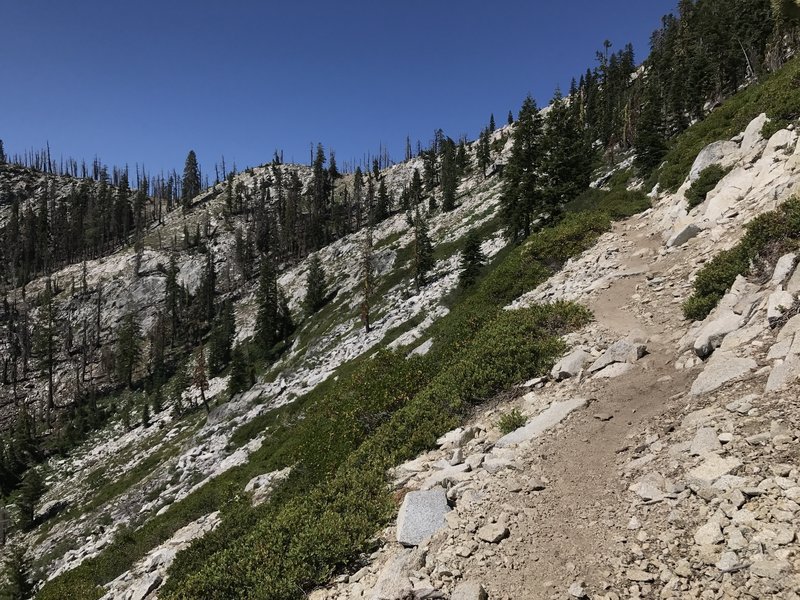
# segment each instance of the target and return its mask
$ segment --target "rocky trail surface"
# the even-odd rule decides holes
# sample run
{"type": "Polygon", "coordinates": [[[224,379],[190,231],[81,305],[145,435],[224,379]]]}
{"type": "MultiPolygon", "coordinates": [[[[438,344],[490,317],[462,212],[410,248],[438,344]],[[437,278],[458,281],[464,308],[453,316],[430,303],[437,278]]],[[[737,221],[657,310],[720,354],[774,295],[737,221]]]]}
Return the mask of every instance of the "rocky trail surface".
{"type": "Polygon", "coordinates": [[[530,381],[480,411],[469,424],[440,438],[439,448],[397,468],[393,474],[400,504],[398,520],[378,535],[378,549],[326,588],[312,593],[314,600],[331,598],[493,600],[585,598],[800,598],[800,556],[796,530],[800,511],[799,414],[800,316],[794,316],[800,279],[797,255],[783,255],[765,279],[740,279],[705,321],[692,324],[684,319],[680,305],[691,293],[691,279],[705,262],[740,239],[746,222],[792,196],[800,154],[796,132],[782,129],[769,140],[760,138],[763,115],[733,140],[712,144],[698,156],[689,179],[676,194],[654,195],[654,208],[617,226],[555,276],[508,308],[565,299],[581,301],[594,311],[595,322],[566,338],[570,350],[547,378],[530,381]],[[733,168],[701,205],[689,212],[683,194],[705,166],[719,162],[733,168]],[[528,419],[525,425],[503,436],[497,422],[515,408],[528,419]]]}

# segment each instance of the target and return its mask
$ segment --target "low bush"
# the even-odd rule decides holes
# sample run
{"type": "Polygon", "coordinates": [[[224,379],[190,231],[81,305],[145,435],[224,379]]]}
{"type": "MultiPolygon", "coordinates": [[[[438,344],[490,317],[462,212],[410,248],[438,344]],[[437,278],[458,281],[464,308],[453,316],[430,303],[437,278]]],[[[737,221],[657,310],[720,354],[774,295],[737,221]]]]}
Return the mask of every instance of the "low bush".
{"type": "Polygon", "coordinates": [[[527,420],[520,410],[515,408],[511,411],[503,415],[498,419],[497,426],[504,435],[512,432],[522,427],[526,424],[527,420]]]}
{"type": "MultiPolygon", "coordinates": [[[[407,359],[404,353],[381,352],[341,367],[336,375],[294,403],[293,408],[275,416],[261,418],[259,425],[270,428],[263,445],[246,463],[223,474],[128,535],[119,537],[105,552],[46,584],[39,598],[97,598],[103,591],[98,587],[119,575],[151,548],[168,538],[180,527],[215,509],[224,511],[221,525],[176,556],[160,598],[231,598],[257,593],[259,597],[294,598],[354,560],[395,510],[386,480],[386,470],[432,446],[439,435],[461,423],[473,407],[516,382],[544,373],[565,349],[559,335],[587,321],[586,309],[563,303],[508,312],[503,307],[542,281],[569,258],[591,246],[611,225],[607,215],[568,215],[560,225],[538,232],[523,246],[502,251],[491,270],[467,293],[462,292],[449,313],[429,330],[436,343],[428,355],[407,359]],[[243,499],[242,488],[251,477],[291,465],[292,473],[264,504],[254,509],[243,499]]],[[[246,426],[234,436],[240,443],[256,434],[259,427],[246,426]]]]}
{"type": "Polygon", "coordinates": [[[702,171],[687,191],[685,196],[689,207],[691,209],[703,203],[706,198],[708,193],[714,189],[721,180],[731,170],[722,168],[719,164],[713,164],[702,171]]]}
{"type": "Polygon", "coordinates": [[[758,216],[746,226],[746,231],[741,241],[734,248],[721,252],[705,265],[698,273],[693,285],[694,293],[683,305],[684,314],[687,319],[698,320],[704,319],[714,308],[731,286],[738,275],[745,275],[757,264],[764,262],[771,263],[779,255],[800,247],[800,199],[794,197],[775,210],[758,216]]]}

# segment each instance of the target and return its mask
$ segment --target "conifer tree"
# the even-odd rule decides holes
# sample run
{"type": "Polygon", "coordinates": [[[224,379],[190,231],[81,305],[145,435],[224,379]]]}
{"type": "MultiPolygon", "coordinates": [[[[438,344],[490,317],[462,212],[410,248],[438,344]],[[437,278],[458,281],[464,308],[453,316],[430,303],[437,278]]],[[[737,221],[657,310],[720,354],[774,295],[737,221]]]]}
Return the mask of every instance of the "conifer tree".
{"type": "Polygon", "coordinates": [[[132,388],[133,375],[135,371],[139,356],[141,330],[136,318],[135,313],[132,311],[125,315],[118,333],[117,345],[115,361],[115,368],[118,380],[129,388],[132,388]]]}
{"type": "Polygon", "coordinates": [[[372,221],[373,225],[379,223],[388,217],[391,202],[389,198],[385,182],[381,178],[378,188],[377,197],[374,208],[374,215],[372,221]]]}
{"type": "Polygon", "coordinates": [[[664,133],[663,122],[660,103],[660,99],[654,86],[649,86],[646,90],[647,96],[644,101],[637,123],[634,147],[636,155],[635,163],[641,174],[648,174],[659,166],[667,150],[666,137],[664,133]]]}
{"type": "Polygon", "coordinates": [[[494,114],[493,113],[490,115],[489,128],[489,133],[493,133],[495,131],[496,127],[494,114]]]}
{"type": "Polygon", "coordinates": [[[249,384],[248,368],[246,362],[244,353],[241,347],[237,345],[232,352],[230,374],[228,385],[228,394],[231,397],[249,388],[249,384]]]}
{"type": "Polygon", "coordinates": [[[367,227],[364,231],[362,243],[361,256],[361,277],[362,299],[360,305],[360,313],[361,319],[367,333],[371,331],[370,313],[372,298],[374,291],[375,283],[373,247],[373,239],[371,227],[367,227]]]}
{"type": "Polygon", "coordinates": [[[478,168],[483,178],[486,178],[486,171],[489,166],[491,158],[490,133],[488,129],[483,129],[480,134],[477,147],[476,154],[478,168]]]}
{"type": "Polygon", "coordinates": [[[313,254],[309,260],[309,268],[307,276],[307,282],[306,295],[304,301],[304,308],[307,315],[311,315],[321,308],[325,302],[327,291],[326,275],[322,265],[318,254],[313,254]]]}
{"type": "Polygon", "coordinates": [[[56,319],[56,313],[53,300],[53,292],[51,279],[47,278],[45,288],[42,296],[38,322],[35,335],[35,351],[38,356],[39,368],[42,373],[47,379],[47,396],[46,415],[48,424],[50,424],[54,407],[54,373],[56,358],[56,338],[57,334],[56,319]]]}
{"type": "Polygon", "coordinates": [[[194,150],[190,150],[187,156],[185,163],[182,182],[182,192],[181,197],[183,209],[185,213],[190,208],[191,200],[200,193],[201,187],[200,172],[196,155],[194,150]]]}
{"type": "Polygon", "coordinates": [[[2,139],[0,139],[0,165],[6,163],[6,155],[5,153],[2,139]]]}
{"type": "Polygon", "coordinates": [[[195,364],[193,375],[193,385],[199,390],[201,401],[207,413],[210,413],[210,408],[206,398],[205,393],[208,388],[207,368],[203,344],[200,345],[196,353],[195,364]]]}
{"type": "Polygon", "coordinates": [[[7,551],[4,559],[3,570],[3,579],[5,579],[5,584],[0,589],[0,597],[10,600],[26,600],[33,596],[33,585],[31,581],[31,568],[30,563],[25,554],[24,548],[20,546],[15,546],[7,551]]]}
{"type": "Polygon", "coordinates": [[[29,469],[23,477],[18,491],[17,502],[17,506],[19,513],[19,519],[18,526],[23,531],[29,530],[34,524],[35,508],[44,493],[45,489],[44,483],[37,469],[29,469]]]}
{"type": "Polygon", "coordinates": [[[232,302],[229,300],[225,300],[220,307],[220,313],[216,320],[210,336],[208,364],[210,373],[215,375],[220,373],[230,361],[233,342],[235,335],[235,316],[232,302]]]}
{"type": "Polygon", "coordinates": [[[417,205],[414,221],[414,272],[415,284],[418,292],[427,282],[427,274],[434,267],[433,250],[433,246],[430,239],[427,222],[424,216],[417,205]]]}
{"type": "Polygon", "coordinates": [[[423,193],[423,183],[418,169],[415,168],[412,175],[411,183],[409,189],[409,206],[414,207],[422,201],[423,193]]]}
{"type": "Polygon", "coordinates": [[[458,174],[458,169],[455,143],[449,137],[442,141],[441,168],[440,174],[442,193],[442,210],[446,212],[452,210],[455,206],[455,202],[458,174]]]}
{"type": "Polygon", "coordinates": [[[540,174],[540,145],[542,129],[541,119],[535,101],[528,95],[521,108],[517,124],[513,134],[514,146],[504,173],[506,184],[501,200],[502,214],[506,227],[506,235],[513,243],[530,236],[534,212],[541,209],[542,205],[540,174]]]}
{"type": "Polygon", "coordinates": [[[149,402],[147,398],[145,398],[142,405],[142,427],[145,428],[149,427],[150,423],[150,411],[149,402]]]}
{"type": "Polygon", "coordinates": [[[176,258],[174,252],[170,256],[170,260],[166,275],[165,298],[165,310],[171,329],[172,334],[171,339],[174,341],[175,336],[179,330],[181,318],[181,298],[180,287],[177,280],[178,270],[176,258]]]}
{"type": "Polygon", "coordinates": [[[486,258],[482,251],[480,238],[476,232],[472,231],[467,236],[461,256],[460,261],[460,267],[459,282],[462,287],[468,287],[474,284],[476,279],[479,274],[481,269],[485,262],[486,258]]]}
{"type": "Polygon", "coordinates": [[[509,110],[507,118],[507,123],[508,125],[512,125],[514,121],[513,111],[509,110]]]}
{"type": "Polygon", "coordinates": [[[264,354],[268,356],[277,341],[278,315],[278,295],[276,275],[271,255],[267,254],[262,257],[261,266],[261,272],[257,297],[257,309],[255,338],[264,354]]]}
{"type": "Polygon", "coordinates": [[[546,213],[548,220],[554,221],[560,213],[562,206],[576,197],[589,186],[593,159],[591,143],[584,133],[576,112],[561,95],[560,91],[556,90],[546,121],[540,147],[544,150],[541,160],[541,169],[543,173],[541,206],[533,207],[540,212],[546,213]]]}

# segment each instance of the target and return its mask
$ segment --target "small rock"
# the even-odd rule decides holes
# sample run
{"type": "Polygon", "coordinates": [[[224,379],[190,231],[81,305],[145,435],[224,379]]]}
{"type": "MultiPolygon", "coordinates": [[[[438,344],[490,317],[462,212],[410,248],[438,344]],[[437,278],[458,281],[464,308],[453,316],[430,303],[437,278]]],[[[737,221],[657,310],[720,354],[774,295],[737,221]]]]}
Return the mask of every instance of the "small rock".
{"type": "Polygon", "coordinates": [[[482,527],[477,531],[477,537],[481,540],[493,544],[498,543],[509,536],[509,529],[503,525],[498,523],[493,524],[489,524],[482,527]]]}
{"type": "Polygon", "coordinates": [[[486,591],[480,583],[471,581],[465,581],[458,584],[450,597],[453,600],[487,600],[488,596],[486,591]]]}

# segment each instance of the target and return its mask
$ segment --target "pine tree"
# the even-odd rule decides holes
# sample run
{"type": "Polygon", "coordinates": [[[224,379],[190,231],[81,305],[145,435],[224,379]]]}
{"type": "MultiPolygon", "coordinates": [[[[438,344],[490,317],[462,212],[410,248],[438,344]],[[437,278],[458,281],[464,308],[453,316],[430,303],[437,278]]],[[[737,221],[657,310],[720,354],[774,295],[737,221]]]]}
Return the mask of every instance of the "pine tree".
{"type": "Polygon", "coordinates": [[[367,333],[371,332],[370,312],[372,297],[375,285],[375,278],[373,260],[373,240],[371,227],[367,227],[364,231],[362,243],[361,262],[361,276],[362,298],[360,305],[360,313],[361,319],[367,333]]]}
{"type": "Polygon", "coordinates": [[[513,111],[509,110],[507,118],[507,124],[509,125],[513,125],[514,121],[513,111]]]}
{"type": "Polygon", "coordinates": [[[204,348],[201,344],[196,353],[195,365],[193,375],[193,385],[199,390],[201,401],[207,413],[211,411],[204,392],[208,389],[208,383],[204,348]]]}
{"type": "Polygon", "coordinates": [[[307,315],[311,315],[321,308],[325,303],[327,291],[326,276],[318,254],[313,254],[309,260],[309,268],[307,278],[307,287],[306,294],[303,305],[307,315]]]}
{"type": "Polygon", "coordinates": [[[545,151],[541,160],[541,169],[544,176],[541,206],[535,207],[540,213],[544,212],[549,221],[556,220],[564,204],[575,198],[589,186],[593,160],[592,146],[579,121],[579,115],[561,94],[557,89],[547,116],[540,147],[545,151]]]}
{"type": "Polygon", "coordinates": [[[139,357],[141,328],[138,323],[134,312],[129,312],[124,316],[123,321],[118,333],[117,345],[115,361],[115,367],[118,381],[131,389],[134,374],[139,357]]]}
{"type": "Polygon", "coordinates": [[[460,267],[459,282],[462,287],[468,287],[474,284],[485,262],[486,258],[481,249],[481,241],[476,231],[472,231],[467,236],[460,260],[460,267]]]}
{"type": "Polygon", "coordinates": [[[6,160],[6,155],[5,153],[2,139],[0,139],[0,165],[5,164],[7,159],[6,160]]]}
{"type": "Polygon", "coordinates": [[[391,204],[385,183],[382,178],[379,183],[376,202],[375,201],[374,214],[372,220],[373,225],[379,223],[387,218],[388,216],[391,204]]]}
{"type": "Polygon", "coordinates": [[[18,491],[17,502],[17,506],[19,513],[19,519],[18,526],[23,531],[27,531],[34,525],[35,509],[36,505],[44,494],[45,488],[44,483],[40,475],[36,469],[29,469],[23,477],[18,491]]]}
{"type": "Polygon", "coordinates": [[[187,212],[190,207],[192,199],[200,193],[201,187],[200,173],[196,155],[194,150],[190,150],[187,156],[185,163],[182,182],[182,193],[181,197],[183,210],[187,212]]]}
{"type": "Polygon", "coordinates": [[[478,168],[483,178],[486,178],[486,171],[490,164],[491,156],[490,133],[488,129],[483,129],[479,137],[476,153],[478,168]]]}
{"type": "Polygon", "coordinates": [[[38,321],[35,334],[35,351],[38,357],[39,369],[47,379],[47,402],[46,411],[48,425],[51,421],[54,408],[54,373],[56,358],[56,339],[57,335],[56,314],[54,305],[52,284],[49,277],[46,282],[41,302],[38,321]]]}
{"type": "Polygon", "coordinates": [[[269,356],[273,346],[277,343],[278,313],[278,293],[276,276],[272,258],[270,254],[262,256],[261,267],[261,272],[257,297],[257,310],[255,338],[264,354],[269,356]]]}
{"type": "Polygon", "coordinates": [[[511,241],[516,242],[530,235],[534,212],[540,209],[542,204],[540,184],[540,144],[542,132],[542,124],[538,109],[532,97],[528,96],[523,103],[513,135],[514,144],[509,161],[504,172],[506,184],[501,200],[502,214],[506,227],[506,235],[511,241]]]}
{"type": "Polygon", "coordinates": [[[456,146],[452,139],[447,138],[442,142],[441,167],[441,173],[440,173],[442,193],[442,210],[446,212],[452,210],[455,206],[456,191],[458,180],[458,170],[456,150],[456,146]]]}
{"type": "Polygon", "coordinates": [[[415,284],[418,292],[427,282],[427,274],[434,267],[433,248],[430,238],[426,219],[417,206],[414,220],[414,272],[415,284]]]}
{"type": "Polygon", "coordinates": [[[496,127],[494,114],[493,113],[490,115],[489,128],[489,133],[493,133],[495,131],[496,127]]]}
{"type": "Polygon", "coordinates": [[[418,169],[415,168],[412,175],[412,180],[409,189],[409,203],[412,208],[416,206],[422,201],[423,195],[423,183],[418,169]]]}
{"type": "Polygon", "coordinates": [[[168,318],[172,334],[171,338],[173,341],[178,331],[181,320],[181,298],[180,287],[177,280],[178,270],[176,258],[174,253],[172,253],[166,274],[165,297],[165,311],[168,318]]]}
{"type": "Polygon", "coordinates": [[[147,398],[145,398],[142,405],[142,427],[145,428],[149,427],[150,423],[150,409],[149,402],[147,398]]]}
{"type": "Polygon", "coordinates": [[[26,600],[33,596],[33,585],[31,581],[31,566],[29,561],[26,556],[24,548],[20,546],[15,546],[6,552],[3,567],[3,577],[5,584],[0,589],[0,597],[9,600],[26,600]]]}
{"type": "Polygon", "coordinates": [[[244,353],[240,346],[236,346],[232,352],[230,374],[228,385],[228,394],[231,397],[249,388],[249,382],[248,369],[244,353]]]}
{"type": "Polygon", "coordinates": [[[232,347],[235,335],[235,317],[233,305],[230,300],[226,300],[221,304],[220,313],[216,320],[210,336],[208,365],[210,372],[215,375],[221,372],[231,359],[231,355],[232,347]]]}
{"type": "Polygon", "coordinates": [[[637,123],[634,147],[636,155],[635,163],[640,173],[647,175],[659,166],[667,150],[666,137],[664,133],[663,122],[661,110],[660,99],[654,86],[647,86],[647,96],[644,101],[637,123]]]}

